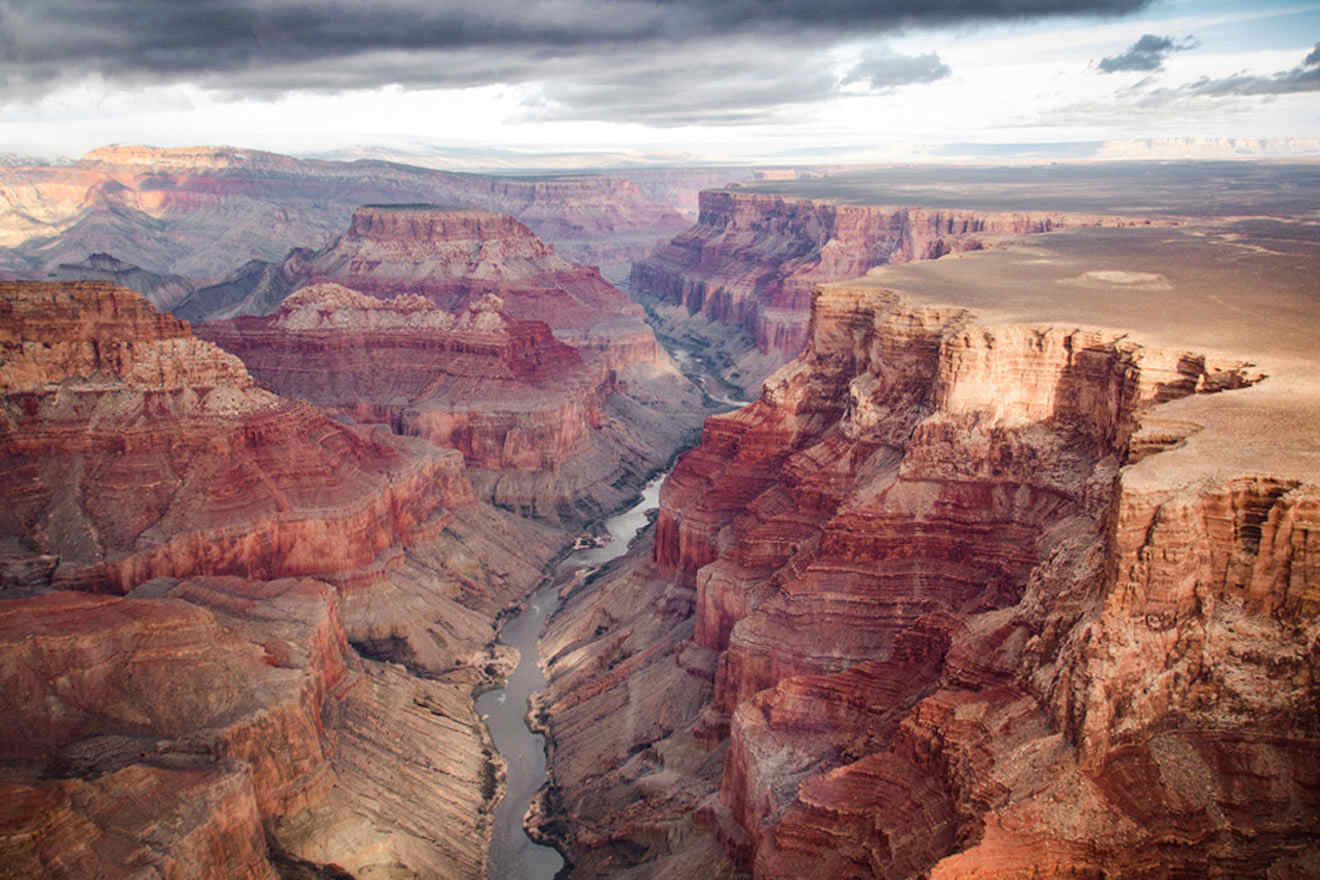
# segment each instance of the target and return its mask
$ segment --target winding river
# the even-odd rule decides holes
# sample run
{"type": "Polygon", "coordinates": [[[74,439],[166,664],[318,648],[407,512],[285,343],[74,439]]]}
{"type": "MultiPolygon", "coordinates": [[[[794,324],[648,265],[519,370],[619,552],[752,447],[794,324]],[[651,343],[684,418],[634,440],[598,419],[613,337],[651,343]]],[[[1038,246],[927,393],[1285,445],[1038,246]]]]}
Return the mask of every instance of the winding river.
{"type": "Polygon", "coordinates": [[[665,474],[661,474],[646,485],[637,504],[603,522],[610,537],[606,544],[575,551],[558,565],[553,575],[530,598],[524,611],[504,623],[499,640],[519,650],[521,660],[504,689],[485,692],[477,700],[477,710],[485,719],[496,746],[508,765],[506,793],[496,808],[489,880],[551,880],[565,863],[556,850],[532,842],[521,825],[532,796],[547,780],[544,737],[527,728],[526,717],[529,696],[547,685],[538,661],[537,642],[547,619],[559,604],[559,589],[581,570],[598,567],[624,554],[633,538],[648,522],[648,512],[658,507],[660,486],[665,474]]]}

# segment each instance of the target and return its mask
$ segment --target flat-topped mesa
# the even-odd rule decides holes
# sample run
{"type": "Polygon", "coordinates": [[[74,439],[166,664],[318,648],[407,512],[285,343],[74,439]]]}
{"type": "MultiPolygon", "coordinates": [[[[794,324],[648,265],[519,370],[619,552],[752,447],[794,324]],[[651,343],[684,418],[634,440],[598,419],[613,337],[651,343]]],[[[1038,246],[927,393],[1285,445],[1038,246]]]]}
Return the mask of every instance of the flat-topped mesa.
{"type": "Polygon", "coordinates": [[[572,264],[554,254],[553,249],[509,214],[465,208],[447,208],[431,204],[364,205],[355,210],[345,238],[389,245],[399,254],[413,253],[435,262],[437,278],[484,276],[519,279],[545,272],[571,268],[572,264]],[[496,253],[509,263],[498,268],[490,264],[496,253]]]}
{"type": "Polygon", "coordinates": [[[635,364],[656,364],[661,358],[660,349],[644,320],[644,311],[606,281],[595,268],[569,263],[512,216],[493,212],[408,204],[358,207],[346,232],[321,251],[293,250],[281,265],[251,265],[222,283],[199,289],[178,311],[193,321],[276,311],[285,296],[302,287],[332,282],[382,300],[404,295],[424,297],[441,310],[460,313],[490,293],[499,297],[507,314],[516,321],[535,321],[548,325],[557,337],[609,371],[635,364]]]}
{"type": "Polygon", "coordinates": [[[238,358],[192,335],[185,323],[156,313],[137,293],[102,283],[13,283],[0,284],[2,366],[0,370],[0,495],[6,498],[0,529],[27,552],[57,558],[52,576],[58,584],[120,592],[155,576],[200,573],[271,577],[349,570],[365,565],[444,506],[470,504],[473,498],[459,455],[414,441],[345,427],[306,403],[282,399],[256,386],[238,358]]]}
{"type": "Polygon", "coordinates": [[[1163,414],[1186,403],[1193,412],[1275,405],[1255,388],[1209,399],[1205,393],[1250,387],[1261,378],[1241,362],[1137,345],[1119,331],[979,320],[968,308],[921,304],[877,287],[837,284],[817,291],[806,351],[767,381],[761,400],[739,412],[709,419],[701,445],[680,460],[662,494],[655,549],[657,564],[697,590],[693,641],[718,655],[712,715],[731,726],[720,801],[746,832],[730,852],[750,854],[758,877],[961,875],[996,864],[994,877],[1023,877],[1032,863],[1083,874],[1102,865],[1134,878],[1161,867],[1282,864],[1317,841],[1303,816],[1319,807],[1312,782],[1318,730],[1305,709],[1309,672],[1267,686],[1263,677],[1289,653],[1309,650],[1316,627],[1297,623],[1316,603],[1313,538],[1320,494],[1304,456],[1274,476],[1217,476],[1187,448],[1154,454],[1163,414]],[[1247,793],[1243,762],[1262,769],[1267,802],[1247,793]],[[1199,684],[1192,669],[1223,662],[1234,670],[1199,684]],[[1209,810],[1212,802],[1230,805],[1233,832],[1209,810]]]}
{"type": "MultiPolygon", "coordinates": [[[[810,342],[802,356],[767,380],[762,398],[745,409],[707,419],[702,442],[679,461],[662,492],[655,553],[662,568],[693,585],[698,570],[727,551],[738,558],[756,544],[737,531],[736,520],[772,486],[801,480],[800,467],[819,467],[804,450],[827,447],[871,450],[906,450],[904,474],[915,479],[917,454],[939,456],[932,464],[974,476],[982,464],[957,465],[957,431],[999,433],[995,442],[1038,425],[1065,438],[1071,447],[1094,457],[1125,456],[1140,408],[1192,393],[1244,386],[1259,378],[1237,362],[1219,363],[1197,354],[1141,348],[1116,332],[1023,325],[981,326],[966,308],[910,305],[900,294],[838,284],[818,288],[813,303],[810,342]]],[[[706,604],[697,608],[697,639],[707,647],[724,649],[733,621],[706,604]]],[[[989,469],[999,481],[1016,475],[1019,463],[1005,447],[1006,460],[989,469]]],[[[811,509],[838,501],[835,489],[820,485],[810,492],[811,509]]],[[[1060,493],[1049,472],[1033,476],[1060,493]]]]}
{"type": "Polygon", "coordinates": [[[630,281],[635,291],[738,328],[751,337],[762,354],[775,354],[780,364],[797,354],[806,342],[811,292],[815,284],[856,277],[879,265],[937,258],[955,252],[982,249],[996,236],[1032,234],[1080,226],[1120,226],[1146,224],[1150,220],[1091,214],[1052,212],[996,212],[924,209],[910,206],[841,205],[827,201],[721,190],[702,191],[698,223],[647,259],[634,264],[630,281]]]}
{"type": "Polygon", "coordinates": [[[82,167],[135,167],[156,170],[181,171],[247,170],[292,172],[299,168],[299,160],[278,154],[263,151],[221,146],[201,146],[164,148],[141,145],[119,145],[115,144],[95,149],[83,155],[78,164],[82,167]]]}
{"type": "Polygon", "coordinates": [[[304,399],[360,422],[385,424],[401,433],[421,436],[437,445],[459,449],[470,466],[544,471],[581,451],[600,416],[610,384],[597,365],[587,366],[576,350],[558,340],[543,322],[513,320],[493,293],[471,300],[457,314],[437,308],[429,299],[410,293],[382,300],[331,282],[305,287],[286,298],[277,314],[196,325],[198,334],[242,358],[259,383],[281,394],[304,399]]]}
{"type": "Polygon", "coordinates": [[[311,280],[331,280],[376,297],[416,292],[448,311],[461,309],[472,299],[492,291],[502,298],[509,313],[519,319],[544,321],[570,344],[612,334],[609,328],[624,319],[640,324],[642,311],[602,277],[597,269],[573,264],[555,254],[554,249],[509,215],[485,211],[443,208],[431,205],[383,205],[358,208],[345,235],[311,260],[303,273],[311,280]]]}

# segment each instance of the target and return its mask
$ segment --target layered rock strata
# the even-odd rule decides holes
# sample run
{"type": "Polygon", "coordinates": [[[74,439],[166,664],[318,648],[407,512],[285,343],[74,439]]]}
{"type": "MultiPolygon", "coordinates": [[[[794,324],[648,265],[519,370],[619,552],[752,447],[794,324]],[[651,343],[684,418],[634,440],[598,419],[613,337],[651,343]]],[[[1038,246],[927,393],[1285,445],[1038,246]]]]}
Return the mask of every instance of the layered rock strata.
{"type": "Polygon", "coordinates": [[[137,294],[98,282],[0,286],[5,519],[0,614],[0,711],[7,723],[0,739],[0,875],[274,877],[315,875],[484,877],[503,766],[472,706],[471,692],[501,676],[514,660],[492,647],[498,612],[525,597],[567,536],[477,503],[458,453],[383,431],[345,427],[307,403],[290,402],[257,388],[238,359],[192,336],[184,323],[157,313],[137,294]]]}
{"type": "Polygon", "coordinates": [[[671,636],[644,647],[620,601],[640,589],[637,573],[609,576],[548,634],[553,789],[562,825],[547,823],[588,877],[629,864],[638,876],[669,876],[712,840],[755,877],[959,877],[1235,875],[1305,877],[1320,865],[1315,776],[1320,738],[1312,705],[1317,666],[1315,535],[1320,493],[1313,432],[1320,419],[1314,385],[1261,376],[1241,361],[1137,344],[1122,332],[981,320],[966,308],[914,302],[877,286],[831,285],[815,294],[807,351],[769,380],[755,405],[708,420],[701,445],[682,458],[663,489],[652,563],[642,565],[671,636]],[[618,738],[597,746],[584,732],[595,722],[618,738]],[[1268,438],[1245,439],[1244,423],[1275,425],[1268,438]],[[674,695],[667,701],[650,696],[650,682],[674,695]]]}
{"type": "Polygon", "coordinates": [[[199,290],[176,310],[180,316],[195,321],[274,312],[287,294],[306,286],[330,281],[384,300],[401,294],[422,296],[440,309],[460,312],[488,293],[498,293],[509,313],[519,320],[546,322],[561,339],[576,346],[590,345],[610,353],[616,344],[620,350],[613,366],[657,357],[656,345],[642,322],[642,311],[605,280],[595,268],[572,264],[510,215],[482,211],[445,209],[430,205],[382,205],[357,208],[346,232],[321,251],[294,249],[279,267],[253,273],[251,266],[241,271],[245,284],[236,279],[199,290]]]}
{"type": "MultiPolygon", "coordinates": [[[[27,277],[44,278],[60,264],[84,260],[89,253],[108,252],[154,273],[183,275],[201,282],[219,278],[248,260],[279,261],[294,245],[322,245],[340,232],[355,208],[363,204],[423,201],[512,214],[555,243],[572,259],[599,265],[639,257],[690,223],[669,189],[649,187],[644,191],[628,178],[615,175],[560,176],[536,179],[453,173],[380,161],[339,162],[296,159],[278,154],[221,147],[161,148],[117,145],[94,150],[72,165],[0,167],[0,267],[27,277]]],[[[690,176],[705,186],[722,184],[703,168],[690,176]]],[[[679,187],[686,174],[679,169],[666,175],[679,187]]]]}
{"type": "Polygon", "coordinates": [[[678,314],[667,314],[669,321],[682,323],[682,311],[738,329],[754,344],[754,351],[735,352],[726,368],[736,384],[753,391],[770,370],[797,355],[806,341],[811,293],[816,284],[856,277],[879,265],[930,259],[985,247],[1004,235],[1026,235],[1079,226],[1121,226],[1151,223],[1149,219],[1059,212],[993,212],[837,204],[827,201],[720,190],[702,192],[698,223],[632,267],[629,285],[636,294],[660,306],[678,307],[678,314]]]}
{"type": "Polygon", "coordinates": [[[5,352],[0,374],[5,507],[0,528],[28,549],[57,558],[56,584],[121,592],[156,575],[180,576],[198,569],[260,578],[312,574],[361,567],[445,505],[472,502],[458,454],[387,435],[359,432],[336,423],[310,405],[282,399],[256,386],[238,358],[192,336],[184,323],[156,312],[136,293],[99,282],[0,285],[0,344],[5,352]]]}
{"type": "MultiPolygon", "coordinates": [[[[275,275],[263,274],[250,292],[220,311],[244,311],[272,298],[274,314],[198,324],[198,333],[241,357],[265,387],[326,406],[358,422],[376,423],[462,451],[479,493],[503,507],[547,519],[580,524],[621,504],[693,434],[703,411],[699,393],[683,379],[644,322],[641,310],[591,268],[573,265],[508,215],[420,206],[369,206],[358,210],[348,231],[321,253],[295,252],[275,275]]],[[[199,304],[212,294],[205,288],[195,295],[199,304]]]]}
{"type": "Polygon", "coordinates": [[[459,315],[439,309],[415,293],[378,300],[332,282],[305,287],[285,300],[277,314],[199,325],[198,333],[241,358],[261,385],[309,401],[363,423],[381,423],[402,434],[415,435],[462,452],[466,463],[483,468],[550,469],[582,449],[589,431],[600,424],[604,400],[597,368],[588,368],[577,350],[557,340],[542,321],[514,321],[494,293],[473,301],[459,315]]]}

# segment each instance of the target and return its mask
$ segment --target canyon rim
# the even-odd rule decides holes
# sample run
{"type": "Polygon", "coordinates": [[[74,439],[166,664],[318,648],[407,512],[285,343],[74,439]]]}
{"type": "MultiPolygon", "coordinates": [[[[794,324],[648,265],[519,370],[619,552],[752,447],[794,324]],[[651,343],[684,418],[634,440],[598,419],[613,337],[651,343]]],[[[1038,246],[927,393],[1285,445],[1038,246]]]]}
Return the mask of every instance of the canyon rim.
{"type": "Polygon", "coordinates": [[[441,2],[17,0],[0,4],[0,877],[293,880],[1041,880],[1320,877],[1320,42],[1320,6],[1278,0],[888,0],[441,2]]]}

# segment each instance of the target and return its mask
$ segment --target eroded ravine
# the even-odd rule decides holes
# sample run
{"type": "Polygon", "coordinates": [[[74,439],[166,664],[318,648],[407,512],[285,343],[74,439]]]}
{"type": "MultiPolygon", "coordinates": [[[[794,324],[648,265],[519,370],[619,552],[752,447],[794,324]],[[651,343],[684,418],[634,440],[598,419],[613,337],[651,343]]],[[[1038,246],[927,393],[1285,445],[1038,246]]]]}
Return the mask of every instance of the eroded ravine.
{"type": "Polygon", "coordinates": [[[530,597],[524,610],[504,623],[499,641],[518,650],[521,659],[503,689],[489,691],[478,698],[477,707],[508,767],[505,795],[496,807],[489,877],[540,880],[554,877],[565,862],[555,849],[537,844],[526,835],[522,822],[534,794],[546,781],[545,737],[527,727],[527,710],[530,696],[547,685],[537,657],[537,642],[548,618],[558,606],[561,590],[626,552],[633,538],[647,525],[650,513],[658,508],[660,486],[667,472],[655,476],[645,487],[634,505],[603,522],[604,543],[574,551],[554,568],[540,588],[530,597]]]}

